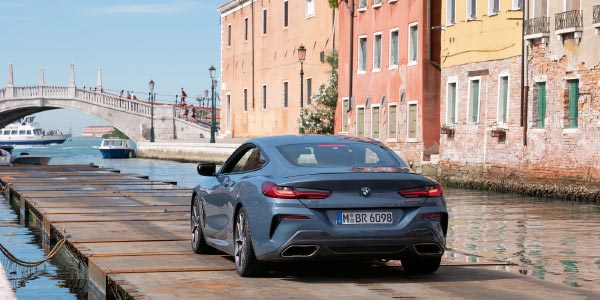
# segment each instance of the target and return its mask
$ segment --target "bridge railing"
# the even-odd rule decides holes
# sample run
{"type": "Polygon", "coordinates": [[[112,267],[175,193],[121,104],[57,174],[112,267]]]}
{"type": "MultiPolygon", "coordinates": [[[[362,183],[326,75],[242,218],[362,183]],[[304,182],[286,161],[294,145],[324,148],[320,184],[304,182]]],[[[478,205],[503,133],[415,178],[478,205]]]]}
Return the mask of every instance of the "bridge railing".
{"type": "Polygon", "coordinates": [[[6,98],[5,97],[5,91],[7,90],[3,89],[0,89],[0,99],[6,98]]]}
{"type": "MultiPolygon", "coordinates": [[[[20,86],[13,88],[14,98],[28,98],[43,97],[47,97],[68,98],[68,87],[58,86],[20,86]]],[[[1,96],[4,98],[4,95],[1,96]]]]}
{"type": "Polygon", "coordinates": [[[152,107],[151,104],[143,101],[123,98],[116,95],[111,94],[104,92],[97,91],[84,89],[77,89],[77,98],[85,101],[119,109],[139,114],[144,115],[150,116],[152,107]]]}

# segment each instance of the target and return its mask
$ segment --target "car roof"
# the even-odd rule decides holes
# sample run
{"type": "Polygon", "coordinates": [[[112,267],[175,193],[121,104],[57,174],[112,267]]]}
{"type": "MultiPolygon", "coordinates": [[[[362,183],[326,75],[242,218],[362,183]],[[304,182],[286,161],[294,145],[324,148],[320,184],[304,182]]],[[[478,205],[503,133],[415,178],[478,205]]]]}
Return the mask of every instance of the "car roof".
{"type": "Polygon", "coordinates": [[[369,138],[340,135],[280,135],[278,136],[273,136],[249,139],[245,143],[252,143],[267,146],[276,147],[282,145],[294,144],[311,143],[355,142],[359,142],[368,143],[379,146],[380,145],[384,145],[380,142],[369,138]]]}

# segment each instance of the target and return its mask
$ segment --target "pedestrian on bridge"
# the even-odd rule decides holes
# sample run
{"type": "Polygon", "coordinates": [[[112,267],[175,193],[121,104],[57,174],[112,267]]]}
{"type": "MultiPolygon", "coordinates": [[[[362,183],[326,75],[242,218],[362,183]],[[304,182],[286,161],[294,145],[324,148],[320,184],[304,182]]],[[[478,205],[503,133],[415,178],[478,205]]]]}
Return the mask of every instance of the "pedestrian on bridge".
{"type": "Polygon", "coordinates": [[[184,88],[181,88],[181,104],[185,106],[186,104],[185,97],[186,99],[187,95],[184,90],[184,88]]]}

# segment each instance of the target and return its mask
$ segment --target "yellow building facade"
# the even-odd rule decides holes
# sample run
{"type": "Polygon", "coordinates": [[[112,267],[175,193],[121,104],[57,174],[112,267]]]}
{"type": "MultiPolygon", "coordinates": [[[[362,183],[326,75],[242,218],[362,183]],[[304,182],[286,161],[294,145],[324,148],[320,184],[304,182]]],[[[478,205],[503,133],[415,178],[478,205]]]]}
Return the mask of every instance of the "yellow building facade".
{"type": "Polygon", "coordinates": [[[496,176],[493,172],[507,172],[524,161],[523,130],[522,68],[523,34],[523,0],[442,0],[442,20],[440,30],[442,30],[441,54],[440,118],[441,122],[440,155],[440,168],[443,173],[464,176],[472,174],[496,176]]]}

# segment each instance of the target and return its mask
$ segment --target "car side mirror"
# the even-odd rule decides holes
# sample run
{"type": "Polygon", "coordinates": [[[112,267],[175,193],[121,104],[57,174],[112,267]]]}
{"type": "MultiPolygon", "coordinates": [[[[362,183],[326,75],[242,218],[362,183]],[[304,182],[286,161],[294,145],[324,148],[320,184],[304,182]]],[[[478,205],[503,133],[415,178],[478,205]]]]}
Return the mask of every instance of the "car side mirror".
{"type": "Polygon", "coordinates": [[[204,176],[214,176],[216,171],[216,164],[214,163],[201,163],[197,165],[197,171],[199,175],[204,176]]]}

